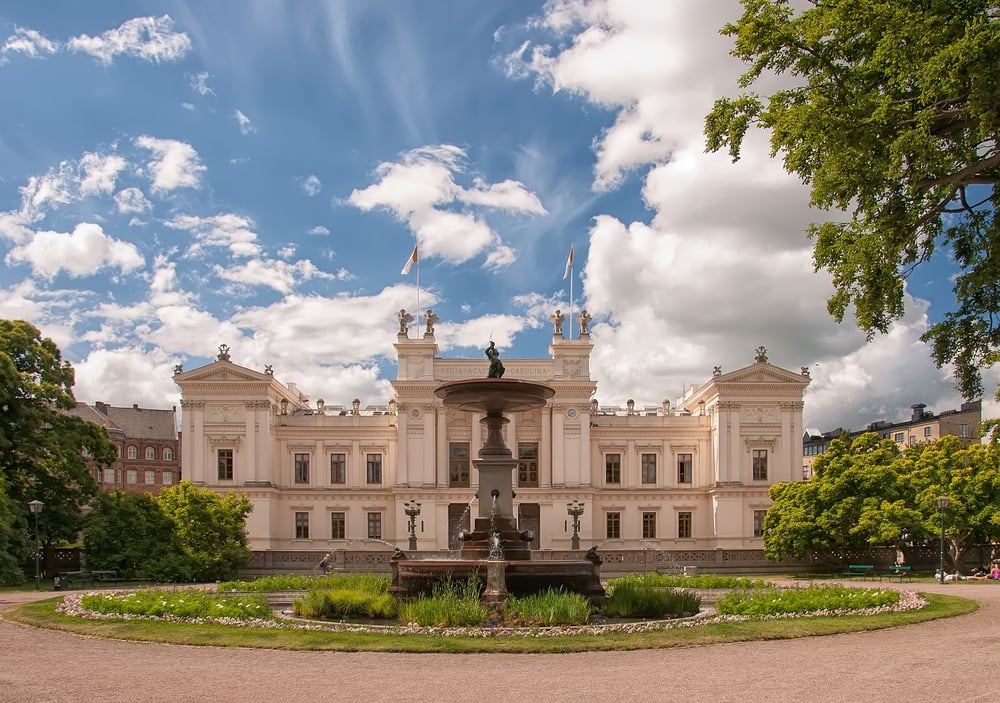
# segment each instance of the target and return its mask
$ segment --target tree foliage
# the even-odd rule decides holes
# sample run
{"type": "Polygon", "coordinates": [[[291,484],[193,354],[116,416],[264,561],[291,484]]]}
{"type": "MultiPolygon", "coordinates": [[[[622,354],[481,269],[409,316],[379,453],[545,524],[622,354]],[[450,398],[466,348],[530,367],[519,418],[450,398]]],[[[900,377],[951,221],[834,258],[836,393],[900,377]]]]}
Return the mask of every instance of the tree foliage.
{"type": "Polygon", "coordinates": [[[43,338],[35,327],[24,321],[0,320],[0,476],[6,479],[9,499],[27,516],[27,502],[37,499],[45,504],[39,519],[39,531],[45,543],[74,538],[79,525],[81,510],[97,493],[98,488],[88,468],[88,458],[100,466],[110,465],[116,459],[116,450],[103,427],[58,412],[75,406],[73,394],[74,373],[70,364],[62,360],[60,351],[51,339],[43,338]]]}
{"type": "Polygon", "coordinates": [[[950,505],[943,515],[950,564],[960,569],[967,551],[976,542],[986,543],[1000,541],[1000,448],[996,445],[974,445],[964,448],[955,436],[946,436],[935,442],[914,446],[900,453],[895,442],[868,432],[852,442],[834,440],[825,454],[816,459],[812,480],[772,485],[769,493],[773,503],[764,520],[765,555],[770,559],[818,554],[834,563],[845,550],[862,550],[874,546],[894,546],[899,550],[912,544],[933,544],[940,534],[942,515],[937,502],[938,496],[948,496],[950,505]]]}
{"type": "Polygon", "coordinates": [[[831,220],[810,226],[816,268],[830,271],[836,289],[827,308],[841,322],[852,305],[858,326],[871,338],[904,314],[904,282],[913,270],[944,248],[960,269],[953,283],[957,306],[924,334],[937,365],[955,364],[957,385],[967,399],[982,396],[981,370],[1000,360],[1000,234],[994,214],[1000,196],[995,187],[1000,175],[1000,82],[994,77],[1000,61],[1000,27],[997,3],[986,0],[811,0],[805,9],[793,9],[787,0],[743,0],[742,18],[721,30],[735,39],[732,54],[749,65],[740,82],[743,95],[717,100],[705,122],[708,150],[727,149],[735,161],[751,126],[770,131],[772,155],[782,155],[785,169],[811,186],[811,204],[825,210],[846,211],[845,221],[831,220]],[[777,89],[763,96],[748,89],[763,78],[777,89]]]}
{"type": "Polygon", "coordinates": [[[245,529],[245,520],[253,506],[244,495],[231,494],[222,496],[184,481],[154,497],[148,494],[131,495],[120,492],[101,496],[93,513],[88,516],[85,526],[85,544],[88,562],[92,568],[115,569],[126,575],[176,582],[210,581],[234,577],[239,569],[248,563],[251,555],[245,529]]]}
{"type": "Polygon", "coordinates": [[[6,482],[0,474],[0,585],[8,586],[21,584],[24,580],[23,562],[30,550],[25,520],[17,504],[9,497],[6,482]]]}

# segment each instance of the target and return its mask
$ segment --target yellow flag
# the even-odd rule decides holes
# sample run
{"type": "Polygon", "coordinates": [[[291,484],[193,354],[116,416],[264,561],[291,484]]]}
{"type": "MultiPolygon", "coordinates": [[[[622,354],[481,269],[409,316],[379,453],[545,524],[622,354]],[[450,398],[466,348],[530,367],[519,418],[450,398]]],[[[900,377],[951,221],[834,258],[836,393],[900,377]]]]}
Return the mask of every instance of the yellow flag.
{"type": "Polygon", "coordinates": [[[401,275],[406,275],[410,272],[412,265],[418,261],[418,248],[416,244],[411,255],[405,264],[401,271],[401,275]]]}
{"type": "Polygon", "coordinates": [[[573,243],[571,246],[565,268],[563,278],[564,280],[569,276],[570,270],[573,265],[574,259],[574,254],[573,243]]]}

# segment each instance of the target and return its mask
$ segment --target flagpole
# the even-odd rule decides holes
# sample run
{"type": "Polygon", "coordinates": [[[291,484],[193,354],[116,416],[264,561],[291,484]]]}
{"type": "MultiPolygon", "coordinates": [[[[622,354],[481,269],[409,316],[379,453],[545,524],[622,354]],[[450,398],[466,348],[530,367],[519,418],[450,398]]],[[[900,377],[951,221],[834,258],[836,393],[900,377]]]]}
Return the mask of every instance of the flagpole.
{"type": "Polygon", "coordinates": [[[417,268],[416,277],[416,304],[418,323],[419,327],[420,305],[420,258],[418,254],[416,264],[416,270],[417,268]]]}
{"type": "Polygon", "coordinates": [[[569,306],[570,340],[573,340],[573,280],[575,276],[574,269],[575,263],[571,263],[570,270],[570,287],[569,306]]]}

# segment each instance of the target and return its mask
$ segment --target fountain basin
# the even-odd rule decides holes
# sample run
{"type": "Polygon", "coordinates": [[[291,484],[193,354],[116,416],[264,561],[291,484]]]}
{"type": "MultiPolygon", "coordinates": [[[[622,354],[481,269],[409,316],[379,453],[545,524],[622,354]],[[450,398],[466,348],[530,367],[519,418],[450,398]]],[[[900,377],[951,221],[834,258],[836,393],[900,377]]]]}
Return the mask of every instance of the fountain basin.
{"type": "Polygon", "coordinates": [[[403,597],[432,592],[434,585],[450,579],[461,581],[474,577],[478,579],[485,593],[505,592],[517,596],[529,595],[551,588],[580,593],[586,596],[596,605],[604,602],[605,592],[600,580],[599,563],[588,559],[579,560],[555,561],[461,559],[400,559],[392,561],[392,582],[390,592],[403,597]],[[503,584],[492,583],[501,564],[503,584]],[[491,580],[491,565],[494,573],[491,580]]]}

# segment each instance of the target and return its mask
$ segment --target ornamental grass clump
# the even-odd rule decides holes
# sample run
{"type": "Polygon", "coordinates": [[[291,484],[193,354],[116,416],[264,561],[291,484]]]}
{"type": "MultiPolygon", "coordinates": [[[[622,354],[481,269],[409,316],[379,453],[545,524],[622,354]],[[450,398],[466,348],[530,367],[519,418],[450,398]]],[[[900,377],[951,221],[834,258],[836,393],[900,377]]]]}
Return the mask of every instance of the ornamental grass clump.
{"type": "Polygon", "coordinates": [[[293,614],[299,617],[333,620],[349,618],[382,619],[394,619],[398,613],[398,602],[394,596],[385,592],[375,592],[357,589],[340,589],[329,591],[310,591],[302,598],[293,600],[293,614]]]}
{"type": "Polygon", "coordinates": [[[214,618],[228,618],[240,620],[272,618],[272,610],[263,596],[251,596],[229,597],[194,589],[179,590],[144,590],[140,591],[90,594],[83,596],[80,604],[84,609],[104,614],[133,615],[152,617],[171,617],[185,619],[214,618]]]}
{"type": "Polygon", "coordinates": [[[647,585],[643,577],[633,576],[626,576],[621,578],[611,580],[608,585],[609,599],[603,609],[604,614],[615,617],[638,618],[670,618],[696,614],[701,608],[701,598],[696,594],[683,590],[647,585]]]}
{"type": "Polygon", "coordinates": [[[483,624],[489,615],[489,608],[480,601],[479,581],[474,577],[463,582],[448,580],[434,586],[431,596],[424,595],[400,605],[399,616],[404,623],[430,627],[450,627],[473,626],[483,624]]]}
{"type": "Polygon", "coordinates": [[[770,583],[760,580],[752,580],[745,577],[711,574],[679,575],[650,573],[636,576],[644,586],[656,587],[700,589],[745,589],[771,587],[770,583]]]}
{"type": "Polygon", "coordinates": [[[783,589],[773,588],[730,592],[716,601],[716,609],[719,615],[737,615],[760,616],[802,613],[825,613],[837,614],[843,612],[897,605],[900,599],[900,592],[889,589],[861,589],[835,585],[831,586],[815,586],[799,589],[783,589]]]}
{"type": "Polygon", "coordinates": [[[503,617],[509,624],[542,626],[577,625],[586,623],[591,615],[593,608],[588,597],[581,594],[568,592],[561,589],[547,589],[546,591],[521,597],[513,597],[508,600],[503,617]]]}

